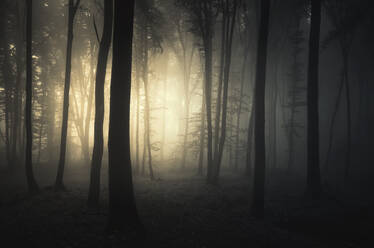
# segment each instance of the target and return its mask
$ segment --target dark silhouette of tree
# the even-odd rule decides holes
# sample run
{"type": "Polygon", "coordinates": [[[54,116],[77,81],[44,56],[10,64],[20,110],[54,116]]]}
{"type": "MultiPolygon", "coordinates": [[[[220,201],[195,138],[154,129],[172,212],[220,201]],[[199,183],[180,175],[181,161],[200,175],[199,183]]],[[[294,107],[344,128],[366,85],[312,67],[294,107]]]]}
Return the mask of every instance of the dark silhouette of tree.
{"type": "Polygon", "coordinates": [[[69,103],[70,82],[71,78],[71,61],[72,55],[73,33],[74,19],[81,0],[73,1],[75,0],[69,0],[68,21],[68,29],[67,44],[66,57],[65,80],[64,91],[63,108],[63,112],[61,132],[60,156],[59,158],[58,169],[55,184],[55,190],[64,190],[65,188],[63,181],[66,153],[66,149],[67,133],[68,125],[69,103]]]}
{"type": "MultiPolygon", "coordinates": [[[[221,125],[220,125],[216,123],[216,129],[221,126],[219,140],[217,134],[216,138],[216,147],[214,157],[214,170],[212,178],[212,183],[217,185],[220,171],[221,163],[225,145],[226,135],[226,131],[228,96],[229,92],[228,92],[230,72],[231,62],[232,46],[235,24],[236,18],[236,14],[238,2],[237,0],[231,1],[224,1],[223,12],[223,21],[226,28],[223,28],[224,38],[222,39],[224,43],[222,51],[222,55],[224,58],[221,69],[223,74],[223,81],[222,110],[222,114],[221,125]]],[[[221,98],[220,92],[218,97],[221,98]]],[[[220,114],[216,117],[219,119],[220,114]]],[[[217,113],[221,111],[217,111],[217,113]]]]}
{"type": "Polygon", "coordinates": [[[319,98],[318,94],[319,74],[319,58],[320,36],[321,12],[321,0],[311,0],[311,22],[309,42],[309,54],[307,78],[307,152],[307,176],[306,195],[312,198],[318,198],[321,192],[320,177],[319,145],[319,121],[318,102],[319,98]]]}
{"type": "Polygon", "coordinates": [[[103,152],[103,133],[104,111],[104,88],[106,73],[107,61],[111,42],[113,17],[113,0],[104,0],[104,25],[102,37],[100,43],[97,66],[96,73],[95,96],[95,118],[94,141],[93,153],[92,153],[90,185],[89,189],[88,202],[89,205],[94,206],[98,205],[99,201],[100,187],[100,175],[103,152]]]}
{"type": "Polygon", "coordinates": [[[109,169],[109,206],[108,227],[110,231],[143,230],[137,212],[134,196],[132,178],[130,152],[130,108],[131,74],[132,50],[133,27],[134,13],[134,0],[130,1],[115,0],[114,9],[114,25],[113,48],[112,74],[110,94],[110,105],[109,128],[108,147],[109,169]]]}
{"type": "Polygon", "coordinates": [[[26,0],[27,16],[26,25],[26,102],[25,115],[26,137],[26,154],[25,159],[26,175],[28,187],[29,191],[34,192],[39,190],[39,188],[34,177],[32,163],[32,146],[33,142],[32,125],[32,93],[33,89],[32,82],[32,0],[26,0]]]}
{"type": "Polygon", "coordinates": [[[270,8],[270,0],[262,0],[260,4],[261,13],[259,29],[258,35],[256,75],[255,86],[255,109],[254,132],[255,154],[254,183],[254,187],[252,207],[252,212],[255,217],[259,218],[263,218],[264,214],[264,205],[265,183],[265,165],[266,161],[265,154],[265,87],[266,75],[267,53],[268,36],[270,8]]]}

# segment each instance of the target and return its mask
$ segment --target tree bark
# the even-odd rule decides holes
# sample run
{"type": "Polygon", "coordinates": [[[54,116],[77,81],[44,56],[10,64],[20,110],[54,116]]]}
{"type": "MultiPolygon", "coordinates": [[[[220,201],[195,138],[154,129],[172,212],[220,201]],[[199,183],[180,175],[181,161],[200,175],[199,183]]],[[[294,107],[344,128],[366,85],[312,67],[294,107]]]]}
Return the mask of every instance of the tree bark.
{"type": "Polygon", "coordinates": [[[104,93],[107,62],[111,41],[112,33],[113,11],[113,0],[104,0],[104,25],[102,37],[100,43],[97,66],[96,73],[95,96],[95,109],[94,144],[92,156],[91,167],[90,181],[88,199],[88,205],[92,206],[96,206],[99,204],[100,188],[100,176],[103,152],[103,133],[104,111],[104,93]]]}
{"type": "Polygon", "coordinates": [[[57,174],[55,184],[55,190],[64,190],[65,188],[63,182],[64,169],[65,165],[67,135],[68,125],[69,103],[70,82],[71,78],[71,64],[72,52],[73,34],[73,30],[74,18],[77,10],[81,0],[78,0],[75,4],[73,0],[69,0],[68,26],[67,48],[66,53],[66,57],[65,80],[64,88],[63,111],[62,123],[61,132],[61,137],[60,154],[57,174]]]}
{"type": "Polygon", "coordinates": [[[258,45],[255,86],[255,118],[254,123],[255,157],[254,180],[254,189],[252,207],[252,214],[258,218],[263,218],[264,214],[265,177],[266,154],[265,149],[265,88],[266,76],[267,54],[268,33],[269,25],[270,0],[261,0],[261,13],[259,30],[258,45]]]}
{"type": "Polygon", "coordinates": [[[29,192],[34,192],[39,190],[39,188],[34,177],[33,169],[32,152],[32,117],[32,93],[33,89],[32,84],[32,0],[26,0],[27,11],[26,44],[26,104],[25,113],[26,139],[26,148],[25,163],[27,183],[29,192]]]}
{"type": "Polygon", "coordinates": [[[312,198],[319,198],[321,189],[320,182],[319,148],[319,120],[318,103],[319,95],[318,97],[319,57],[320,30],[321,18],[321,0],[311,0],[312,11],[311,14],[311,26],[309,42],[309,60],[308,64],[307,99],[307,121],[308,125],[307,132],[307,176],[306,195],[312,198]]]}
{"type": "Polygon", "coordinates": [[[109,131],[108,145],[109,165],[109,206],[108,227],[109,231],[143,231],[137,212],[134,196],[131,167],[129,133],[130,123],[131,70],[132,54],[133,21],[134,15],[134,0],[130,1],[115,0],[114,11],[113,61],[112,64],[112,74],[110,94],[110,104],[109,131]]]}
{"type": "Polygon", "coordinates": [[[143,81],[144,85],[145,101],[145,118],[144,116],[145,127],[146,143],[148,155],[148,161],[149,175],[151,180],[155,179],[154,178],[152,163],[152,150],[150,136],[151,129],[150,126],[150,105],[149,101],[148,84],[148,30],[146,30],[144,34],[143,41],[144,42],[143,53],[144,58],[143,65],[143,81]]]}
{"type": "MultiPolygon", "coordinates": [[[[235,24],[236,14],[237,2],[238,1],[234,0],[233,12],[232,14],[231,23],[229,17],[227,17],[226,40],[227,44],[225,46],[225,58],[224,63],[223,96],[222,102],[223,104],[222,109],[222,113],[221,134],[219,139],[218,150],[218,154],[215,154],[215,169],[213,178],[212,182],[217,185],[220,171],[221,163],[225,145],[226,135],[227,110],[228,102],[228,90],[230,73],[231,61],[232,42],[233,38],[235,24]]],[[[226,3],[226,13],[229,14],[229,0],[226,3]]]]}

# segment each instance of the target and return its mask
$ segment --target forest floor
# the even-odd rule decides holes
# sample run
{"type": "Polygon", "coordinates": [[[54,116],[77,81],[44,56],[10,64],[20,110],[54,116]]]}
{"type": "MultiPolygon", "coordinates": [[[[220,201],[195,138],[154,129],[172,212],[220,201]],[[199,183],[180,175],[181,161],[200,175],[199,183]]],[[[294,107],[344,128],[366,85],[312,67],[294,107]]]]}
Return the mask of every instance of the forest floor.
{"type": "Polygon", "coordinates": [[[147,239],[134,245],[128,245],[129,241],[105,233],[107,213],[107,186],[104,173],[103,178],[102,201],[101,208],[95,211],[88,209],[86,205],[88,186],[88,169],[80,167],[75,168],[67,167],[65,184],[68,188],[67,192],[56,193],[49,186],[53,184],[54,176],[47,176],[43,169],[36,170],[36,175],[43,189],[39,194],[27,195],[24,183],[14,183],[23,181],[23,176],[0,173],[0,247],[59,247],[63,248],[84,247],[192,247],[200,248],[221,247],[293,247],[298,248],[321,247],[373,247],[374,239],[372,233],[374,229],[374,219],[370,205],[348,203],[327,197],[318,202],[305,201],[297,192],[285,194],[281,187],[273,187],[267,190],[266,209],[266,218],[262,222],[250,217],[250,184],[247,178],[239,175],[224,173],[218,186],[208,186],[203,178],[187,172],[182,175],[176,171],[166,174],[159,173],[159,179],[152,181],[146,178],[135,177],[135,194],[139,213],[147,232],[147,239]]]}

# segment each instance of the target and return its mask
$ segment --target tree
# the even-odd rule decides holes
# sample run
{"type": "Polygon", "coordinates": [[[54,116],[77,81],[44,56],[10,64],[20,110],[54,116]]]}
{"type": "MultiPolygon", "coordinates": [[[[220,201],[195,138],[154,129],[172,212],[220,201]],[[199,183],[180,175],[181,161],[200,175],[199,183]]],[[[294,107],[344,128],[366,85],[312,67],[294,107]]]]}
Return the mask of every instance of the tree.
{"type": "Polygon", "coordinates": [[[262,0],[260,4],[261,12],[259,30],[258,36],[256,73],[255,88],[254,136],[255,150],[254,186],[252,209],[253,215],[258,218],[263,218],[264,214],[265,172],[265,166],[266,162],[265,153],[265,86],[266,76],[267,54],[268,31],[269,27],[270,4],[270,0],[262,0]]]}
{"type": "Polygon", "coordinates": [[[211,103],[212,95],[212,76],[213,54],[213,28],[216,16],[215,9],[215,2],[212,0],[205,0],[201,1],[193,0],[195,1],[185,2],[179,1],[189,10],[193,20],[194,27],[198,35],[202,41],[202,49],[204,56],[204,67],[205,77],[204,81],[205,93],[204,95],[205,99],[206,114],[207,128],[207,172],[207,182],[210,182],[213,175],[213,138],[212,115],[212,101],[211,103]]]}
{"type": "Polygon", "coordinates": [[[107,62],[111,41],[112,33],[113,11],[113,0],[104,0],[104,25],[102,37],[100,43],[96,73],[95,96],[95,117],[94,144],[91,165],[91,173],[88,200],[88,204],[95,206],[99,204],[100,184],[100,175],[103,152],[103,133],[104,111],[104,88],[106,73],[107,62]]]}
{"type": "Polygon", "coordinates": [[[29,191],[34,192],[39,190],[39,188],[34,177],[32,165],[32,90],[33,92],[32,83],[32,0],[26,0],[27,11],[26,43],[26,102],[25,115],[26,137],[26,154],[25,159],[26,175],[28,187],[29,191]]]}
{"type": "Polygon", "coordinates": [[[320,181],[319,151],[319,124],[318,101],[319,63],[320,32],[321,16],[321,0],[311,0],[311,24],[309,42],[309,56],[307,78],[307,156],[307,176],[306,195],[312,198],[318,198],[321,190],[320,181]]]}
{"type": "Polygon", "coordinates": [[[109,128],[108,147],[109,169],[109,207],[108,226],[109,230],[114,231],[136,230],[141,231],[142,227],[137,212],[134,196],[132,178],[130,152],[130,136],[129,132],[130,126],[130,108],[131,74],[132,48],[134,9],[134,0],[130,1],[115,0],[114,9],[114,25],[113,48],[112,75],[110,93],[110,105],[109,128]]]}
{"type": "Polygon", "coordinates": [[[69,105],[69,100],[71,68],[72,49],[73,37],[73,32],[74,18],[80,3],[80,0],[75,1],[73,0],[69,0],[68,21],[68,29],[67,44],[66,57],[65,80],[64,88],[63,111],[62,124],[61,131],[61,135],[60,154],[57,174],[55,184],[55,190],[62,190],[65,188],[63,182],[63,178],[65,163],[66,146],[67,136],[68,123],[69,105]]]}
{"type": "MultiPolygon", "coordinates": [[[[219,175],[220,169],[224,148],[226,137],[227,106],[228,104],[228,91],[230,72],[231,61],[232,45],[235,24],[237,7],[238,3],[237,0],[233,0],[231,7],[231,2],[227,0],[224,3],[223,9],[224,22],[225,28],[222,29],[225,34],[223,39],[224,43],[222,51],[222,56],[224,56],[224,60],[222,64],[223,82],[222,110],[221,131],[220,137],[216,136],[216,147],[214,157],[214,171],[211,179],[213,184],[217,184],[219,175]]],[[[220,128],[219,127],[219,122],[218,120],[218,126],[216,123],[216,129],[220,128]]],[[[221,98],[220,92],[218,97],[221,98]]],[[[221,112],[217,110],[217,113],[221,112]]],[[[219,120],[219,114],[217,116],[219,120]]]]}

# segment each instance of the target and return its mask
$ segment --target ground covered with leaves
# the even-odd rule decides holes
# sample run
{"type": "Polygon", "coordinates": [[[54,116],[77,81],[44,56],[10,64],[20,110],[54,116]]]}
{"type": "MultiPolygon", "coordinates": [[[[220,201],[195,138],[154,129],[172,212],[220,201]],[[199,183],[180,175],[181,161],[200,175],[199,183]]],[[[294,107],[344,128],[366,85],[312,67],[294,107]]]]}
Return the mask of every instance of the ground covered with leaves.
{"type": "Polygon", "coordinates": [[[42,189],[40,193],[32,195],[26,193],[22,175],[14,175],[10,173],[1,173],[0,190],[0,235],[2,247],[60,247],[64,248],[83,247],[179,247],[279,247],[373,247],[374,220],[370,204],[344,201],[331,196],[325,196],[319,201],[309,201],[300,196],[300,190],[287,191],[282,188],[282,182],[268,187],[266,201],[266,218],[262,221],[252,218],[250,214],[251,184],[249,179],[239,174],[224,173],[218,186],[206,185],[204,178],[197,176],[192,172],[183,172],[160,173],[154,181],[141,177],[135,177],[135,192],[139,213],[147,232],[146,237],[135,241],[124,234],[110,234],[105,231],[107,215],[107,186],[105,171],[103,175],[101,209],[87,209],[86,204],[88,185],[88,167],[69,167],[66,173],[67,192],[54,192],[50,186],[54,181],[53,172],[47,173],[42,169],[36,170],[42,189]]]}

